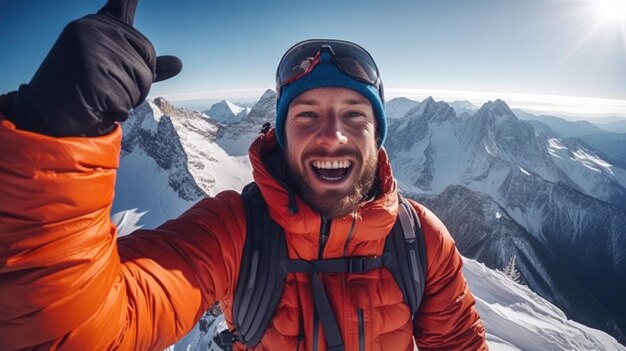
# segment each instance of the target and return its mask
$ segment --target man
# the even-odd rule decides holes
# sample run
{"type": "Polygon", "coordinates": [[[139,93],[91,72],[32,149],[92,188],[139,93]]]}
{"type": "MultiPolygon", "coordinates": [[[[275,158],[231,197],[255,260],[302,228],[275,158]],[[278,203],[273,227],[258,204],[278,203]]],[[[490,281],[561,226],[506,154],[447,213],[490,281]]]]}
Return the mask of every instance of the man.
{"type": "MultiPolygon", "coordinates": [[[[72,22],[63,33],[29,84],[0,98],[0,138],[4,149],[0,156],[0,250],[0,349],[134,350],[161,350],[187,334],[206,309],[219,300],[230,328],[233,324],[233,302],[246,234],[246,217],[241,195],[231,190],[202,200],[182,215],[153,230],[140,230],[118,240],[109,218],[121,139],[120,121],[146,97],[151,83],[177,74],[181,66],[174,57],[156,58],[152,44],[131,26],[137,1],[111,1],[97,14],[72,22]]],[[[304,260],[380,255],[398,211],[398,195],[388,159],[382,146],[386,132],[382,85],[376,64],[365,50],[350,42],[313,40],[297,44],[284,55],[277,72],[278,101],[275,128],[260,136],[249,148],[254,177],[272,217],[284,230],[289,257],[304,260]]],[[[340,331],[343,350],[413,350],[415,344],[422,350],[486,350],[485,332],[460,269],[462,261],[445,227],[424,207],[412,201],[422,223],[428,263],[424,296],[419,310],[413,318],[393,277],[384,267],[356,275],[341,273],[320,275],[340,331]]],[[[311,274],[293,272],[287,276],[280,302],[256,350],[326,350],[328,337],[315,312],[311,274]]]]}

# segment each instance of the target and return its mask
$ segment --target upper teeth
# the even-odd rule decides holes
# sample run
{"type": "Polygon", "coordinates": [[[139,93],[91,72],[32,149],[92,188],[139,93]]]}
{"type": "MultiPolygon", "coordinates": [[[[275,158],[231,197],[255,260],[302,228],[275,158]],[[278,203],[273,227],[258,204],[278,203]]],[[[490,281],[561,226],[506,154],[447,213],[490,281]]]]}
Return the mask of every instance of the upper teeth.
{"type": "Polygon", "coordinates": [[[346,160],[338,161],[339,160],[330,161],[326,161],[316,160],[318,161],[313,161],[313,165],[315,168],[326,169],[333,169],[346,168],[350,167],[350,161],[346,160]]]}

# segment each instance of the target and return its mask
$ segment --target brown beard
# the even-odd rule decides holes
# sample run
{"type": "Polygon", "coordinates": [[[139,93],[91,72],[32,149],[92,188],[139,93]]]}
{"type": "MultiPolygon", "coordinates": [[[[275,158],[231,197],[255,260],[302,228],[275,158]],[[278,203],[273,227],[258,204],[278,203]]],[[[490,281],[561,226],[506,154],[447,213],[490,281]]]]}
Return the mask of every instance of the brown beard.
{"type": "MultiPolygon", "coordinates": [[[[329,218],[339,218],[347,215],[353,212],[357,209],[359,203],[366,198],[372,187],[376,178],[377,166],[378,160],[375,152],[365,159],[361,155],[354,152],[350,152],[334,153],[332,156],[346,155],[348,153],[356,157],[361,161],[362,167],[361,173],[358,177],[352,189],[345,192],[334,190],[327,191],[322,195],[316,193],[307,181],[302,173],[293,166],[294,162],[299,162],[299,160],[294,160],[287,151],[286,153],[288,166],[292,180],[301,197],[317,212],[323,216],[329,218]]],[[[310,155],[312,153],[307,153],[303,158],[310,155]]],[[[319,152],[315,154],[321,156],[319,152]]]]}

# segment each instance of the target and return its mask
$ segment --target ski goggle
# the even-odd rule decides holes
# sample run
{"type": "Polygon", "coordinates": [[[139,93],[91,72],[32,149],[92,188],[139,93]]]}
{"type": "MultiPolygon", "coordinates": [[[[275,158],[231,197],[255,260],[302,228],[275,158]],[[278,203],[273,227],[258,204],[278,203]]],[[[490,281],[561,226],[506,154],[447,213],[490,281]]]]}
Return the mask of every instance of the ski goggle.
{"type": "Polygon", "coordinates": [[[329,51],[332,55],[332,62],[345,74],[359,81],[372,85],[378,90],[381,100],[384,101],[383,86],[379,71],[372,57],[363,47],[351,42],[340,40],[331,40],[313,39],[298,43],[289,49],[283,56],[278,66],[276,74],[276,90],[279,99],[280,93],[282,87],[299,79],[310,73],[313,69],[320,61],[321,53],[325,50],[329,51]]]}

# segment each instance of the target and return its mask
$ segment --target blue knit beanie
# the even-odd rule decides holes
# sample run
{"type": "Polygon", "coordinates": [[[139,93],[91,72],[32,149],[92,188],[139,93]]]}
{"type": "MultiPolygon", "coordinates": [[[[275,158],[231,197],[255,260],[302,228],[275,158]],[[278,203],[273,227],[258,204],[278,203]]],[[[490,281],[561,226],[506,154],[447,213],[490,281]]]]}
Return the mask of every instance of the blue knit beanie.
{"type": "Polygon", "coordinates": [[[309,90],[320,87],[340,87],[350,89],[359,93],[368,99],[372,105],[376,120],[379,139],[378,147],[381,147],[385,139],[387,128],[386,118],[383,101],[381,99],[379,92],[375,86],[357,80],[345,74],[333,63],[329,52],[323,52],[321,56],[321,62],[316,65],[311,72],[299,79],[293,82],[281,87],[280,96],[277,101],[276,109],[275,132],[278,143],[284,149],[286,145],[285,134],[284,129],[289,106],[293,100],[301,94],[309,90]]]}

